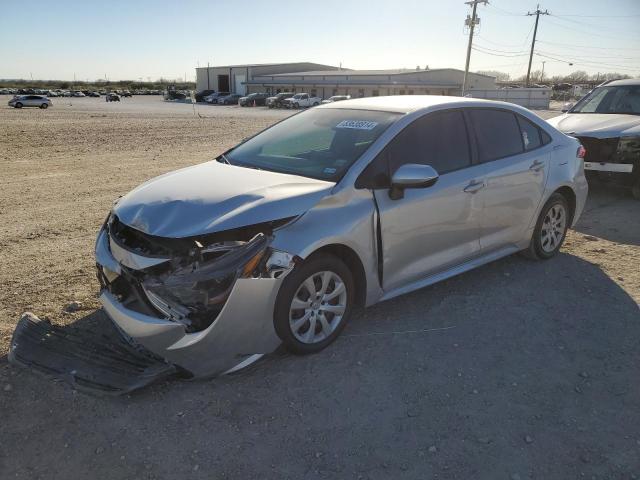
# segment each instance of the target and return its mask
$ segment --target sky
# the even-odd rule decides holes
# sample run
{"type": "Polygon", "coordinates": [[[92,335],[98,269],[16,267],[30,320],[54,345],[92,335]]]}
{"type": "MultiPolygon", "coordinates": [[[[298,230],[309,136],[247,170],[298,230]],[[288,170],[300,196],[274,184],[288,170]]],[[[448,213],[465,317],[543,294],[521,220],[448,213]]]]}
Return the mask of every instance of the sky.
{"type": "MultiPolygon", "coordinates": [[[[139,0],[99,2],[88,0],[25,1],[3,0],[0,20],[0,78],[83,80],[145,80],[185,78],[194,81],[195,66],[306,61],[357,69],[413,68],[464,68],[468,37],[462,25],[471,8],[462,0],[327,0],[312,2],[301,0],[223,2],[214,0],[183,0],[170,2],[139,0]]],[[[532,70],[540,70],[545,60],[545,75],[563,75],[579,69],[592,73],[614,71],[640,77],[640,0],[540,0],[540,8],[552,14],[541,16],[532,70]]],[[[525,74],[535,17],[525,15],[537,8],[535,0],[490,0],[488,5],[478,5],[480,26],[474,39],[470,70],[500,70],[517,77],[525,74]]]]}

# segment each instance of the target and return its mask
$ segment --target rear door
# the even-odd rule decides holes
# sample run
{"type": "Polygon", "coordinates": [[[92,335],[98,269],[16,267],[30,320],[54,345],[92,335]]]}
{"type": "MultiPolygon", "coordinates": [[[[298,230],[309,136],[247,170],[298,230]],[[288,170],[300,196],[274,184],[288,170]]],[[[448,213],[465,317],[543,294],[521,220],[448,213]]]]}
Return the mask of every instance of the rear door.
{"type": "Polygon", "coordinates": [[[550,145],[544,145],[541,131],[534,123],[510,110],[473,108],[466,111],[474,132],[478,154],[478,161],[486,166],[486,186],[478,193],[483,203],[483,212],[481,220],[480,243],[483,254],[509,246],[513,246],[528,237],[528,228],[542,198],[548,174],[551,151],[550,145]]]}
{"type": "Polygon", "coordinates": [[[473,192],[482,181],[484,165],[473,165],[467,126],[462,112],[457,110],[429,114],[413,122],[395,137],[371,166],[375,176],[380,176],[375,171],[376,163],[384,165],[387,184],[393,173],[403,164],[414,163],[431,165],[440,175],[435,185],[427,188],[405,189],[403,198],[396,200],[389,198],[389,188],[377,188],[374,192],[380,218],[383,265],[383,290],[388,291],[404,286],[473,258],[479,254],[479,226],[481,207],[477,196],[473,192]]]}

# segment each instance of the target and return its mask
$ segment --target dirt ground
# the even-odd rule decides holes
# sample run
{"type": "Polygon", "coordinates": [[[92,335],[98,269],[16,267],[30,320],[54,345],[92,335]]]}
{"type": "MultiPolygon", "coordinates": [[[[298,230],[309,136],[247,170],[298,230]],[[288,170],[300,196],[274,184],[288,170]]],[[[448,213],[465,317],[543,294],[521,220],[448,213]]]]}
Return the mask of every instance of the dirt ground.
{"type": "MultiPolygon", "coordinates": [[[[8,365],[5,356],[16,320],[27,309],[58,324],[73,323],[99,329],[109,324],[98,307],[93,255],[94,238],[114,199],[146,179],[176,168],[205,161],[247,136],[289,114],[282,111],[168,104],[155,97],[138,97],[110,105],[98,99],[58,99],[50,110],[6,108],[6,99],[0,96],[0,351],[0,478],[38,479],[337,478],[640,479],[640,205],[625,190],[599,189],[591,191],[586,210],[556,259],[538,264],[513,256],[433,286],[358,312],[339,340],[324,352],[304,358],[277,353],[240,374],[201,382],[169,381],[122,398],[95,398],[8,365]],[[63,309],[72,301],[82,302],[82,310],[68,315],[63,309]]],[[[546,119],[559,112],[537,112],[546,119]]]]}

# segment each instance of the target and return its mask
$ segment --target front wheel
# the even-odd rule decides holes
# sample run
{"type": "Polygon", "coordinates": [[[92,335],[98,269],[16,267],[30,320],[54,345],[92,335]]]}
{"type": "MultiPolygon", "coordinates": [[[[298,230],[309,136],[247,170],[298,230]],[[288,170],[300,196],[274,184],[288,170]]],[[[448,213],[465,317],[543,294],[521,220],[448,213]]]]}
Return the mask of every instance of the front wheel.
{"type": "Polygon", "coordinates": [[[556,255],[563,243],[569,226],[570,218],[570,212],[567,201],[564,196],[558,193],[553,193],[542,209],[534,230],[530,245],[523,253],[528,257],[537,260],[546,260],[556,255]]]}
{"type": "Polygon", "coordinates": [[[15,105],[15,108],[22,108],[23,106],[23,104],[19,102],[18,101],[15,105]]]}
{"type": "Polygon", "coordinates": [[[317,106],[320,104],[318,102],[314,102],[313,105],[313,106],[317,106]]]}
{"type": "Polygon", "coordinates": [[[46,109],[48,108],[48,104],[47,103],[43,103],[40,107],[42,109],[46,109]]]}
{"type": "Polygon", "coordinates": [[[313,256],[299,266],[285,278],[278,294],[274,314],[274,325],[277,333],[288,350],[296,354],[308,354],[318,352],[333,342],[344,328],[350,316],[355,295],[354,281],[351,272],[342,261],[333,255],[322,254],[313,256]]]}

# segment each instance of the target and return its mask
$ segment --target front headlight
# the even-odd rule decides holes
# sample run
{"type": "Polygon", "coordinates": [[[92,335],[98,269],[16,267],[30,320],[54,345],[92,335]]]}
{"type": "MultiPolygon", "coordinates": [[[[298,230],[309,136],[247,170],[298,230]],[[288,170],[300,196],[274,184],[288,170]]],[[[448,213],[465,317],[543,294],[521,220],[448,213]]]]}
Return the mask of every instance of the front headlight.
{"type": "Polygon", "coordinates": [[[193,259],[185,265],[181,265],[164,273],[156,275],[149,274],[141,281],[141,285],[152,305],[170,318],[177,320],[186,325],[189,332],[199,331],[208,327],[215,319],[223,307],[237,279],[251,277],[266,260],[266,253],[272,238],[260,233],[247,242],[229,242],[231,245],[221,245],[217,250],[205,248],[195,251],[193,259]]]}

